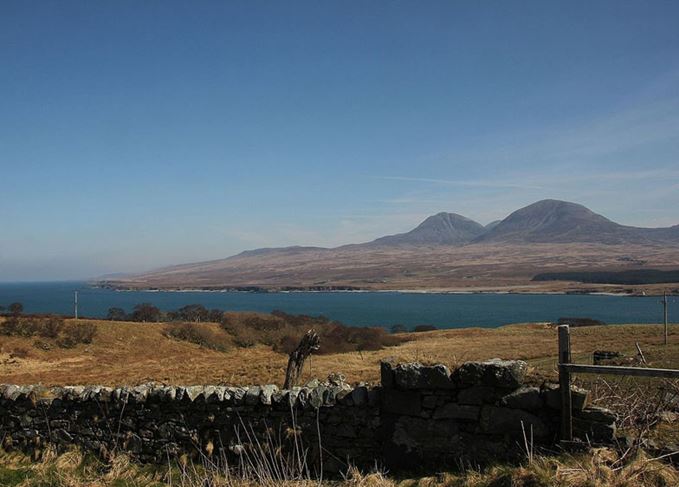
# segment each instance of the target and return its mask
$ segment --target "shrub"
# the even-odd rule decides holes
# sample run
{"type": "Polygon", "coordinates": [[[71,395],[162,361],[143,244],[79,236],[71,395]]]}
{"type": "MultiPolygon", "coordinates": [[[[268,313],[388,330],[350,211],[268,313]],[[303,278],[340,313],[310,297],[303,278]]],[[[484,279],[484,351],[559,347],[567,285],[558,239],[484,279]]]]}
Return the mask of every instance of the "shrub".
{"type": "Polygon", "coordinates": [[[14,317],[10,317],[0,324],[0,334],[7,336],[15,336],[20,334],[18,332],[19,322],[18,318],[14,317]]]}
{"type": "Polygon", "coordinates": [[[9,354],[10,358],[19,358],[23,359],[28,357],[29,353],[29,350],[25,348],[21,347],[17,347],[12,350],[9,354]]]}
{"type": "Polygon", "coordinates": [[[275,352],[276,351],[282,353],[289,354],[296,349],[300,342],[302,338],[291,335],[284,335],[279,341],[273,348],[275,352]]]}
{"type": "Polygon", "coordinates": [[[562,317],[558,319],[557,325],[568,324],[573,327],[599,326],[607,325],[602,321],[586,317],[562,317]]]}
{"type": "Polygon", "coordinates": [[[90,322],[84,322],[80,323],[70,323],[68,326],[64,327],[63,334],[57,341],[58,345],[63,348],[71,348],[79,344],[88,344],[92,343],[93,339],[97,332],[96,325],[90,322]]]}
{"type": "Polygon", "coordinates": [[[23,312],[24,308],[22,303],[16,302],[12,303],[8,306],[8,310],[11,315],[17,316],[21,314],[23,312]]]}
{"type": "Polygon", "coordinates": [[[167,326],[164,331],[165,335],[172,338],[196,344],[203,347],[219,351],[225,351],[230,348],[230,344],[228,338],[217,333],[208,326],[194,323],[174,323],[167,326]]]}
{"type": "Polygon", "coordinates": [[[57,338],[62,330],[64,326],[64,319],[61,317],[50,315],[45,319],[40,321],[41,324],[38,329],[38,335],[45,338],[57,338]]]}
{"type": "Polygon", "coordinates": [[[384,347],[397,345],[403,341],[403,340],[388,333],[384,328],[354,327],[345,326],[340,323],[333,323],[329,329],[324,329],[319,333],[321,337],[321,348],[318,353],[325,354],[340,353],[352,351],[362,351],[379,350],[384,347]]]}
{"type": "Polygon", "coordinates": [[[209,311],[208,316],[208,321],[215,323],[220,323],[224,315],[223,311],[219,309],[213,309],[209,311]]]}
{"type": "MultiPolygon", "coordinates": [[[[88,322],[71,323],[66,326],[62,317],[53,315],[49,315],[45,317],[28,317],[12,316],[5,320],[0,326],[0,334],[8,336],[32,337],[37,336],[47,339],[56,339],[57,344],[63,348],[70,348],[80,343],[90,344],[97,332],[96,326],[92,323],[88,322]]],[[[49,343],[41,340],[36,340],[34,346],[47,351],[50,347],[49,343]]]]}
{"type": "Polygon", "coordinates": [[[437,330],[437,327],[433,325],[418,325],[413,328],[413,332],[424,332],[433,331],[437,330]]]}
{"type": "Polygon", "coordinates": [[[270,344],[270,340],[263,338],[254,330],[244,328],[234,335],[234,342],[238,347],[245,348],[249,348],[255,346],[257,343],[270,344]]]}
{"type": "Polygon", "coordinates": [[[124,309],[117,307],[111,307],[108,311],[106,319],[112,321],[126,321],[130,318],[127,314],[124,309]]]}
{"type": "Polygon", "coordinates": [[[52,345],[48,342],[41,340],[35,340],[33,344],[34,347],[44,351],[48,351],[52,349],[52,345]]]}
{"type": "Polygon", "coordinates": [[[183,307],[177,310],[174,314],[176,317],[176,319],[195,322],[207,321],[209,314],[208,310],[203,306],[199,304],[191,304],[183,307]]]}
{"type": "Polygon", "coordinates": [[[234,343],[240,347],[251,347],[258,343],[271,346],[275,351],[288,354],[296,348],[305,332],[313,327],[321,338],[319,354],[327,354],[354,351],[378,350],[383,347],[396,345],[403,342],[404,338],[391,335],[384,328],[353,327],[334,321],[322,316],[315,317],[306,315],[291,315],[281,311],[275,311],[268,315],[257,313],[225,313],[221,323],[223,328],[234,337],[234,343]]]}
{"type": "Polygon", "coordinates": [[[162,314],[159,308],[149,303],[142,303],[135,306],[133,312],[131,316],[131,321],[144,322],[159,322],[162,314]]]}
{"type": "Polygon", "coordinates": [[[233,336],[234,343],[238,346],[244,348],[248,348],[260,343],[273,346],[283,335],[283,329],[286,323],[279,318],[269,315],[264,315],[256,313],[241,313],[236,317],[229,314],[224,314],[221,321],[222,328],[228,333],[233,336]]]}
{"type": "Polygon", "coordinates": [[[0,327],[0,334],[7,336],[12,336],[31,337],[37,335],[46,338],[56,338],[63,327],[63,318],[56,316],[50,315],[46,317],[30,317],[12,316],[6,319],[0,327]]]}

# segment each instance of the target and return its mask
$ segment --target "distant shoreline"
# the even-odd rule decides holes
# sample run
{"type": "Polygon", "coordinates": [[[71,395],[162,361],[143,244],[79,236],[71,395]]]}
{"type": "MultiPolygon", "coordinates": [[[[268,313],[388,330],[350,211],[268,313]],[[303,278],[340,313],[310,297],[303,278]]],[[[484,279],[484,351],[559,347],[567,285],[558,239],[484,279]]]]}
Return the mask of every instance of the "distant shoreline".
{"type": "MultiPolygon", "coordinates": [[[[583,295],[628,297],[661,296],[661,292],[652,292],[636,291],[632,289],[622,289],[618,291],[594,289],[580,289],[550,290],[528,289],[523,290],[514,288],[505,290],[499,289],[369,289],[336,287],[320,288],[314,287],[289,289],[273,288],[260,288],[256,286],[213,288],[157,288],[153,287],[143,288],[105,284],[90,284],[90,287],[112,290],[118,292],[134,292],[155,293],[160,292],[183,293],[235,293],[268,294],[326,293],[389,293],[412,294],[453,295],[469,295],[476,294],[499,295],[583,295]]],[[[676,294],[674,291],[668,294],[676,294]]]]}

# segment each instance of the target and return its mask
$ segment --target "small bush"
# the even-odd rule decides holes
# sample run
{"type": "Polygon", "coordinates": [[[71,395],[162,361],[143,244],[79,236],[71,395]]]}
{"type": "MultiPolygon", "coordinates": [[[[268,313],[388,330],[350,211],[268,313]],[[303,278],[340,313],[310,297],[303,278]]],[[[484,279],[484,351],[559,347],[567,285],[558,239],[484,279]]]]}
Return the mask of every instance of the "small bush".
{"type": "Polygon", "coordinates": [[[167,326],[164,331],[165,335],[172,338],[196,344],[203,347],[219,351],[227,351],[230,347],[229,339],[217,333],[207,326],[194,323],[176,323],[167,326]]]}
{"type": "Polygon", "coordinates": [[[352,351],[362,351],[379,350],[386,346],[394,346],[400,344],[403,340],[388,333],[384,328],[354,327],[350,327],[337,323],[331,328],[320,333],[321,337],[321,349],[323,354],[341,353],[352,351]]]}
{"type": "Polygon", "coordinates": [[[125,311],[124,309],[117,307],[111,307],[108,311],[106,319],[112,321],[127,321],[131,318],[125,311]]]}
{"type": "Polygon", "coordinates": [[[9,313],[15,316],[22,314],[24,307],[22,303],[16,302],[15,303],[11,303],[8,307],[8,309],[9,313]]]}
{"type": "Polygon", "coordinates": [[[64,326],[64,322],[63,318],[56,316],[48,316],[47,318],[41,321],[41,325],[38,330],[38,335],[44,338],[57,338],[62,330],[64,326]]]}
{"type": "Polygon", "coordinates": [[[56,338],[59,334],[63,327],[64,322],[63,318],[52,315],[45,317],[26,317],[12,316],[6,319],[0,328],[0,334],[10,336],[32,337],[37,335],[44,338],[56,338]]]}
{"type": "Polygon", "coordinates": [[[15,336],[19,335],[18,330],[19,323],[19,319],[15,317],[10,317],[0,324],[0,334],[7,336],[15,336]]]}
{"type": "Polygon", "coordinates": [[[90,322],[83,322],[81,323],[71,323],[63,329],[63,335],[58,338],[57,343],[61,348],[71,348],[79,344],[91,344],[97,332],[96,326],[90,322]]]}
{"type": "Polygon", "coordinates": [[[296,349],[300,342],[301,338],[291,335],[286,335],[281,338],[278,344],[273,347],[274,351],[282,353],[289,354],[296,349]]]}
{"type": "Polygon", "coordinates": [[[21,347],[17,347],[12,350],[9,354],[10,358],[19,358],[24,359],[28,357],[29,355],[29,350],[25,348],[21,347]]]}
{"type": "MultiPolygon", "coordinates": [[[[37,336],[42,338],[55,340],[61,348],[70,348],[80,343],[88,344],[92,342],[97,330],[95,325],[90,322],[71,323],[66,326],[63,318],[54,315],[46,316],[31,316],[27,317],[15,316],[10,317],[0,324],[0,334],[7,336],[32,337],[37,336]]],[[[33,346],[47,351],[50,346],[48,342],[41,340],[36,340],[33,346]]]]}
{"type": "Polygon", "coordinates": [[[143,322],[157,322],[161,321],[162,313],[159,308],[150,303],[140,303],[134,307],[132,314],[130,316],[130,321],[143,322]]]}
{"type": "Polygon", "coordinates": [[[35,335],[40,328],[35,319],[16,316],[11,316],[10,318],[6,319],[2,326],[2,334],[8,336],[30,337],[35,335]]]}
{"type": "Polygon", "coordinates": [[[272,346],[281,338],[283,329],[285,322],[279,318],[269,315],[264,315],[253,313],[245,313],[239,315],[237,318],[228,314],[224,314],[221,321],[222,328],[228,333],[233,336],[234,343],[239,347],[244,348],[248,348],[260,343],[272,346]]]}
{"type": "Polygon", "coordinates": [[[412,331],[415,332],[424,332],[433,331],[437,330],[437,327],[433,325],[418,325],[414,327],[412,331]]]}
{"type": "Polygon", "coordinates": [[[38,340],[34,341],[33,346],[38,349],[45,351],[48,351],[52,349],[52,345],[48,342],[41,340],[38,340]]]}
{"type": "Polygon", "coordinates": [[[602,326],[607,324],[602,321],[586,317],[562,317],[558,319],[557,325],[569,324],[572,327],[602,326]]]}

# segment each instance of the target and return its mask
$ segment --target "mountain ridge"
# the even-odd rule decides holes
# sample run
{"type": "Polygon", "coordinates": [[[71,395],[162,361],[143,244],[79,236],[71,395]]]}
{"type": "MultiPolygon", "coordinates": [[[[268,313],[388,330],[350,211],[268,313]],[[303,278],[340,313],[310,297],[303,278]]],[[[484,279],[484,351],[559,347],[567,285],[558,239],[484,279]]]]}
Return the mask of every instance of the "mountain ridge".
{"type": "Polygon", "coordinates": [[[227,258],[165,267],[121,279],[112,279],[106,281],[158,287],[207,286],[323,286],[346,285],[375,288],[396,286],[396,282],[414,282],[416,287],[433,287],[455,282],[469,287],[483,279],[492,281],[498,277],[511,280],[520,275],[521,282],[528,282],[537,273],[553,269],[568,270],[599,265],[612,270],[626,269],[638,262],[647,262],[650,246],[667,257],[657,261],[661,267],[679,261],[679,225],[659,228],[646,228],[621,225],[576,203],[550,199],[539,201],[514,211],[502,220],[484,226],[460,214],[443,212],[429,216],[410,231],[378,238],[372,241],[331,248],[312,246],[295,246],[247,250],[227,258]],[[586,260],[577,256],[586,253],[586,260]]]}
{"type": "Polygon", "coordinates": [[[469,242],[485,232],[485,228],[475,221],[461,215],[454,213],[440,212],[427,218],[416,227],[408,232],[380,237],[367,244],[376,245],[402,245],[406,244],[447,245],[453,245],[469,242]]]}

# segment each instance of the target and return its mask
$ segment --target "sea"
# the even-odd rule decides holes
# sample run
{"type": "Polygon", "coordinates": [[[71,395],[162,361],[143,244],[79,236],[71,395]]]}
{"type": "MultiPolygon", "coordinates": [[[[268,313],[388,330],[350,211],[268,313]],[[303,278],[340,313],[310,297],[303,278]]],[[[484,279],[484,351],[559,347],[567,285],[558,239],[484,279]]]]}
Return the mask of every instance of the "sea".
{"type": "MultiPolygon", "coordinates": [[[[194,303],[227,311],[252,311],[267,312],[279,310],[294,314],[323,315],[351,326],[380,326],[389,328],[395,325],[403,325],[409,328],[418,325],[433,325],[442,329],[473,327],[491,328],[515,323],[538,322],[553,322],[562,317],[588,317],[612,324],[636,323],[647,324],[662,322],[662,305],[659,297],[607,295],[526,294],[474,293],[464,294],[409,292],[272,292],[268,293],[203,291],[123,291],[93,287],[85,282],[35,282],[31,283],[0,283],[0,306],[6,306],[13,302],[22,302],[27,313],[51,313],[74,315],[74,292],[78,291],[78,308],[80,317],[103,318],[111,307],[122,308],[129,312],[136,304],[151,303],[165,311],[173,310],[194,303]]],[[[670,306],[670,322],[672,319],[672,300],[670,306]]]]}

